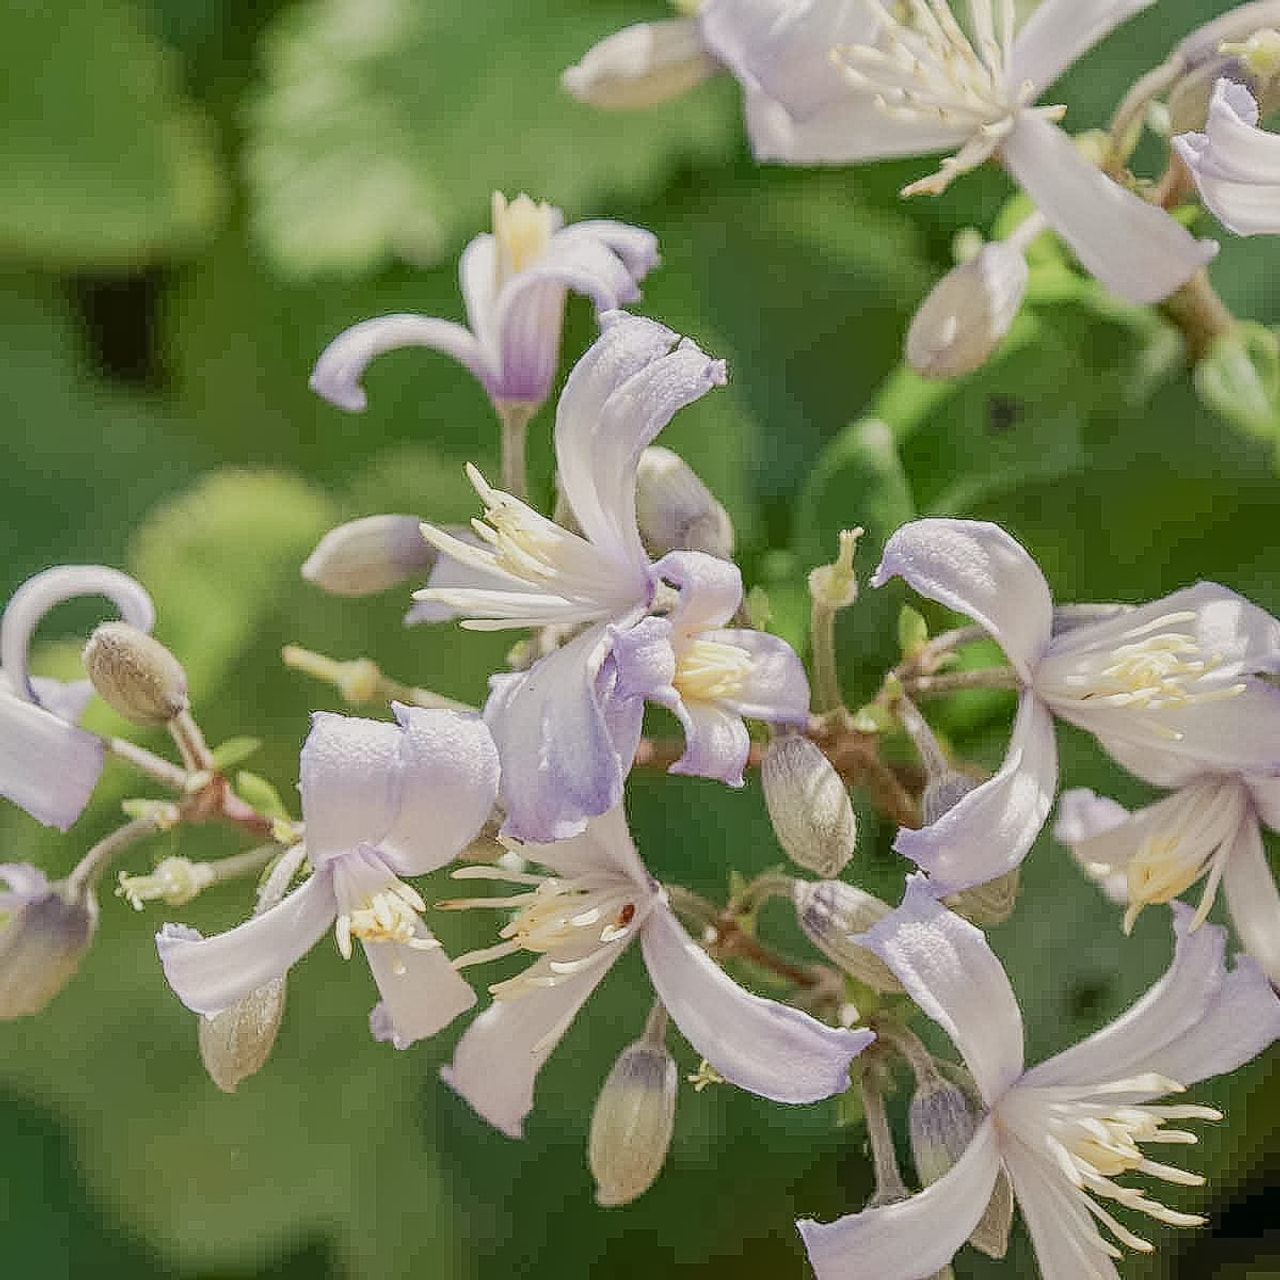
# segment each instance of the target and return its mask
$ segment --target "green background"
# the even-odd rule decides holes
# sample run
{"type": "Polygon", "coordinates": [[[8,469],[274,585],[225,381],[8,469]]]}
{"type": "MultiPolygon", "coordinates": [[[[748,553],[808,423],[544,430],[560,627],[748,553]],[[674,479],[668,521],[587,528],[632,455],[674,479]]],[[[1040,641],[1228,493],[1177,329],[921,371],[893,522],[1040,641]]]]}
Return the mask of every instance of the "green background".
{"type": "MultiPolygon", "coordinates": [[[[308,710],[336,705],[332,693],[278,666],[279,646],[294,641],[344,657],[373,655],[394,675],[476,702],[507,647],[503,638],[399,627],[404,597],[335,601],[300,582],[296,568],[322,532],[342,518],[390,510],[455,521],[473,513],[463,463],[496,464],[496,434],[481,392],[461,369],[422,351],[385,357],[369,374],[370,411],[347,417],[309,394],[305,376],[325,341],[357,318],[400,309],[459,318],[455,255],[487,222],[490,190],[527,191],[577,216],[619,216],[659,234],[664,266],[646,282],[644,309],[729,360],[730,385],[682,413],[661,440],[692,462],[734,514],[747,581],[768,588],[778,630],[801,639],[803,571],[832,555],[840,527],[865,524],[864,574],[888,531],[917,512],[1000,519],[1034,552],[1059,599],[1143,599],[1209,576],[1278,611],[1276,441],[1237,434],[1198,401],[1171,330],[1106,300],[1042,249],[1028,307],[995,362],[961,385],[936,391],[896,371],[904,328],[965,226],[989,227],[1011,192],[998,173],[970,175],[940,200],[901,205],[894,194],[921,162],[812,173],[754,168],[741,135],[737,88],[726,79],[643,116],[600,116],[559,94],[557,73],[604,33],[664,11],[646,0],[566,0],[558,5],[450,0],[111,0],[50,6],[15,0],[0,15],[7,120],[0,134],[0,409],[9,445],[0,483],[4,593],[48,563],[83,560],[129,566],[155,594],[159,635],[189,667],[195,711],[212,741],[249,733],[265,741],[251,765],[290,798],[308,710]]],[[[402,1055],[368,1038],[369,975],[322,944],[292,973],[286,1018],[268,1068],[225,1097],[202,1074],[193,1021],[161,981],[150,936],[171,908],[136,914],[107,894],[99,937],[81,972],[44,1016],[0,1026],[0,1255],[6,1275],[207,1279],[691,1275],[804,1276],[794,1217],[831,1218],[861,1205],[871,1190],[861,1126],[836,1127],[835,1104],[785,1110],[724,1089],[682,1090],[672,1155],[657,1187],[627,1209],[596,1209],[584,1151],[593,1096],[618,1050],[639,1033],[649,998],[638,956],[621,963],[546,1068],[524,1142],[494,1136],[435,1077],[458,1031],[402,1055]]],[[[1123,1009],[1168,961],[1168,924],[1149,910],[1126,941],[1114,912],[1047,838],[1027,860],[1018,912],[991,937],[1024,1001],[1031,1059],[1050,1054],[1123,1009]]],[[[1280,1276],[1271,1185],[1280,1162],[1272,1056],[1196,1093],[1230,1113],[1190,1157],[1211,1183],[1176,1200],[1212,1215],[1211,1232],[1155,1230],[1159,1253],[1123,1263],[1126,1277],[1280,1276]]],[[[657,874],[722,897],[732,867],[750,874],[780,860],[758,789],[646,776],[633,780],[630,805],[639,845],[657,874]]],[[[1165,0],[1094,52],[1053,91],[1077,129],[1101,124],[1129,82],[1218,5],[1165,0]]],[[[114,765],[72,836],[58,839],[12,809],[0,815],[5,857],[63,872],[115,819],[120,798],[146,790],[114,765]]],[[[888,661],[903,591],[888,587],[841,617],[839,650],[851,700],[870,692],[888,661]]],[[[1225,243],[1213,279],[1242,316],[1280,322],[1275,244],[1225,243]]],[[[1009,700],[977,696],[940,709],[940,725],[965,754],[994,766],[1007,733],[1009,700]]],[[[1060,731],[1064,779],[1136,802],[1144,795],[1072,730],[1060,731]]],[[[862,849],[849,874],[893,897],[905,868],[886,849],[891,832],[864,813],[862,849]]],[[[200,830],[135,851],[133,871],[169,853],[212,857],[239,847],[230,833],[200,830]]],[[[66,671],[94,610],[71,606],[47,625],[46,669],[66,671]]],[[[243,917],[246,893],[228,887],[181,913],[206,932],[243,917]]],[[[1005,1264],[961,1254],[957,1276],[1030,1275],[1029,1249],[1018,1233],[1005,1264]]],[[[534,483],[550,492],[549,415],[534,426],[534,483]]],[[[485,921],[431,919],[450,946],[477,945],[485,921]]],[[[571,303],[565,359],[591,340],[589,310],[571,303]]],[[[762,925],[790,943],[781,914],[762,925]]]]}

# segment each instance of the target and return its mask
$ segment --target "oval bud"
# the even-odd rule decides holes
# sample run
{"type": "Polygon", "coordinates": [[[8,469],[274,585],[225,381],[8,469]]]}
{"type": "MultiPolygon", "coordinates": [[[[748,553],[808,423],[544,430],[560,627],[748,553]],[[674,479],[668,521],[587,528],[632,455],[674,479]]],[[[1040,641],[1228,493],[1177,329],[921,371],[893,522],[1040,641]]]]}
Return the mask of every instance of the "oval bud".
{"type": "Polygon", "coordinates": [[[96,900],[91,893],[76,894],[64,883],[46,887],[41,876],[35,892],[9,895],[20,899],[0,929],[0,1018],[9,1019],[39,1013],[74,975],[96,932],[98,912],[96,900]]]}
{"type": "Polygon", "coordinates": [[[273,1047],[285,1005],[286,979],[282,976],[267,982],[213,1017],[200,1019],[198,1036],[201,1058],[212,1081],[222,1092],[233,1092],[240,1081],[254,1074],[264,1065],[273,1047]]]}
{"type": "Polygon", "coordinates": [[[875,896],[845,882],[832,880],[815,882],[796,880],[793,885],[792,896],[800,927],[815,947],[842,970],[877,992],[899,992],[902,985],[880,958],[871,951],[853,941],[890,913],[891,908],[875,896]]]}
{"type": "Polygon", "coordinates": [[[665,1047],[643,1038],[627,1047],[618,1057],[601,1090],[592,1117],[589,1142],[589,1164],[597,1185],[597,1203],[603,1206],[626,1205],[644,1193],[656,1179],[665,1160],[673,1132],[678,1079],[677,1065],[665,1047]]]}
{"type": "Polygon", "coordinates": [[[167,724],[188,707],[186,672],[172,653],[150,635],[124,622],[109,622],[101,625],[90,636],[82,655],[85,668],[96,691],[112,708],[132,723],[147,727],[167,724]]]}
{"type": "Polygon", "coordinates": [[[775,738],[764,755],[761,774],[766,804],[777,838],[789,857],[799,865],[826,878],[837,876],[853,855],[856,845],[856,818],[846,785],[825,755],[810,739],[796,733],[775,738]]]}
{"type": "Polygon", "coordinates": [[[637,521],[645,547],[656,557],[675,550],[701,551],[722,559],[732,559],[735,535],[731,519],[725,509],[687,463],[671,450],[656,446],[645,449],[638,464],[636,501],[637,521]]]}
{"type": "Polygon", "coordinates": [[[917,311],[908,331],[906,347],[907,360],[920,375],[937,380],[965,375],[983,365],[1012,323],[1021,305],[1028,278],[1028,268],[1021,248],[998,242],[985,245],[973,259],[954,268],[940,280],[917,311]]]}
{"type": "Polygon", "coordinates": [[[979,927],[986,929],[1002,923],[1009,918],[1015,908],[1020,882],[1020,866],[1014,868],[991,881],[958,892],[943,899],[944,903],[952,910],[979,927]]]}
{"type": "Polygon", "coordinates": [[[363,597],[381,592],[416,577],[424,577],[434,563],[437,552],[422,536],[420,519],[414,516],[385,514],[353,520],[336,527],[324,535],[302,567],[301,576],[329,593],[349,597],[363,597]]]}
{"type": "Polygon", "coordinates": [[[657,105],[686,93],[720,68],[703,43],[698,23],[692,18],[641,23],[619,30],[593,46],[578,63],[562,72],[561,84],[577,100],[604,109],[638,109],[657,105]]]}
{"type": "Polygon", "coordinates": [[[911,1101],[908,1116],[910,1144],[917,1172],[923,1185],[927,1186],[937,1181],[951,1169],[965,1151],[977,1127],[977,1119],[969,1100],[961,1089],[936,1073],[921,1081],[911,1101]]]}

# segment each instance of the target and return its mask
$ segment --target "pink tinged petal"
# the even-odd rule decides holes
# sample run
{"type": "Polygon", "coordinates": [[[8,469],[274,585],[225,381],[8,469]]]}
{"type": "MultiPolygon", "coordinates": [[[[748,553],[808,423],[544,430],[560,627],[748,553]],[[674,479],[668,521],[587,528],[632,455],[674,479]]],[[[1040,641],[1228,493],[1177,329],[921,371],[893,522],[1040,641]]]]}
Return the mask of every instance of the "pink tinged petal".
{"type": "Polygon", "coordinates": [[[463,365],[480,381],[487,384],[493,373],[477,338],[463,326],[435,318],[408,314],[395,314],[363,321],[346,330],[331,341],[318,358],[309,381],[311,389],[334,405],[351,412],[364,411],[368,401],[360,381],[368,364],[382,353],[410,346],[433,349],[449,356],[463,365]]]}
{"type": "Polygon", "coordinates": [[[666,903],[655,903],[641,930],[642,947],[649,975],[660,998],[688,1043],[730,1083],[767,1099],[792,1104],[812,1103],[842,1092],[849,1087],[849,1064],[875,1037],[870,1031],[832,1028],[796,1009],[753,995],[735,984],[685,932],[666,903]]]}
{"type": "Polygon", "coordinates": [[[733,787],[741,787],[745,783],[744,770],[749,758],[750,738],[741,715],[721,703],[680,698],[673,708],[682,725],[685,736],[685,751],[668,769],[668,773],[714,779],[733,787]]]}
{"type": "Polygon", "coordinates": [[[673,626],[677,631],[689,633],[722,626],[734,617],[742,601],[742,580],[740,570],[731,562],[697,551],[671,551],[654,562],[653,573],[679,590],[678,604],[669,616],[673,626]]]}
{"type": "Polygon", "coordinates": [[[809,717],[810,691],[803,664],[788,643],[779,637],[758,631],[744,629],[711,630],[702,637],[713,642],[733,645],[751,656],[751,665],[739,688],[722,700],[722,704],[744,717],[777,724],[804,724],[809,717]]]}
{"type": "Polygon", "coordinates": [[[1008,169],[1088,272],[1119,297],[1136,304],[1156,303],[1175,291],[1217,254],[1217,242],[1196,239],[1165,211],[1124,189],[1084,157],[1066,133],[1042,117],[1022,112],[999,150],[1008,169]]]}
{"type": "Polygon", "coordinates": [[[881,563],[870,581],[875,588],[900,575],[915,591],[973,619],[992,634],[1022,679],[1029,681],[1035,666],[1050,643],[1053,602],[1044,576],[1026,550],[999,526],[987,522],[932,518],[905,524],[887,542],[881,563]]]}
{"type": "Polygon", "coordinates": [[[853,941],[874,951],[894,973],[916,1004],[945,1030],[960,1051],[985,1101],[991,1106],[1020,1075],[1023,1068],[1023,1029],[1019,1007],[1005,972],[980,931],[939,903],[922,876],[909,877],[902,906],[853,941]]]}
{"type": "Polygon", "coordinates": [[[565,230],[597,238],[619,257],[635,282],[639,283],[660,261],[657,237],[647,229],[608,219],[588,219],[574,224],[565,230]]]}
{"type": "Polygon", "coordinates": [[[1051,810],[1058,779],[1057,757],[1053,718],[1042,702],[1028,691],[1021,696],[1005,760],[994,777],[970,791],[936,821],[917,830],[900,829],[892,847],[927,872],[935,892],[944,895],[991,880],[1015,868],[1031,849],[1051,810]]]}
{"type": "MultiPolygon", "coordinates": [[[[392,1043],[401,1048],[431,1036],[446,1026],[476,1002],[475,992],[454,968],[443,948],[421,949],[398,943],[373,941],[363,943],[365,953],[382,999],[380,1006],[392,1043]]],[[[420,940],[431,941],[431,933],[423,925],[418,934],[420,940]]]]}
{"type": "Polygon", "coordinates": [[[801,1219],[797,1224],[817,1280],[924,1280],[945,1268],[979,1223],[991,1197],[1000,1169],[1000,1152],[993,1123],[988,1119],[979,1126],[962,1157],[944,1176],[919,1193],[901,1201],[848,1216],[829,1224],[801,1219]]]}
{"type": "Polygon", "coordinates": [[[90,798],[102,768],[104,748],[98,739],[61,719],[51,711],[6,693],[0,693],[0,795],[21,807],[40,822],[65,832],[77,819],[90,798]]]}
{"type": "Polygon", "coordinates": [[[1004,1144],[1005,1166],[1034,1246],[1041,1280],[1121,1280],[1086,1204],[1084,1196],[1068,1182],[1059,1169],[1015,1139],[1004,1144]]]}
{"type": "Polygon", "coordinates": [[[523,1137],[523,1122],[531,1110],[537,1074],[591,993],[611,966],[596,964],[571,975],[558,977],[555,985],[532,989],[512,999],[498,1000],[477,1017],[458,1042],[452,1064],[441,1071],[442,1078],[485,1120],[511,1138],[523,1137]]]}
{"type": "Polygon", "coordinates": [[[167,981],[184,1004],[193,1011],[211,1017],[268,982],[281,976],[330,929],[338,912],[331,875],[321,869],[283,899],[278,905],[222,934],[205,939],[184,926],[165,925],[155,939],[167,981]]]}
{"type": "Polygon", "coordinates": [[[317,711],[312,717],[312,728],[301,750],[299,783],[309,859],[314,867],[332,857],[349,852],[362,844],[377,846],[396,819],[400,801],[400,755],[402,730],[393,724],[317,711]]]}
{"type": "Polygon", "coordinates": [[[500,318],[500,373],[487,385],[491,396],[495,401],[511,401],[539,407],[548,397],[558,368],[566,293],[565,286],[555,279],[538,278],[530,268],[516,276],[502,295],[500,318]]]}
{"type": "Polygon", "coordinates": [[[610,660],[616,672],[616,691],[620,696],[654,701],[673,709],[679,697],[672,684],[676,671],[676,660],[673,644],[673,627],[667,617],[647,616],[630,628],[609,627],[610,660]]]}
{"type": "Polygon", "coordinates": [[[1009,80],[1015,87],[1029,80],[1039,90],[1047,89],[1069,66],[1123,22],[1154,4],[1156,0],[1041,0],[1019,32],[1013,44],[1009,80]]]}
{"type": "Polygon", "coordinates": [[[470,240],[459,258],[459,282],[467,317],[467,326],[485,355],[487,367],[497,371],[500,356],[497,305],[499,278],[498,250],[495,238],[491,233],[483,233],[470,240]]]}
{"type": "Polygon", "coordinates": [[[1205,1018],[1222,988],[1226,972],[1224,960],[1225,930],[1208,923],[1193,931],[1187,930],[1193,912],[1177,901],[1171,905],[1177,942],[1173,961],[1166,973],[1142,998],[1116,1020],[1093,1035],[1031,1069],[1023,1079],[1028,1086],[1067,1086],[1091,1089],[1104,1082],[1126,1079],[1147,1072],[1165,1074],[1163,1063],[1169,1049],[1190,1032],[1205,1018]]]}
{"type": "Polygon", "coordinates": [[[391,705],[401,729],[397,766],[399,774],[399,805],[392,824],[376,843],[385,861],[401,875],[422,875],[448,863],[476,836],[491,813],[497,794],[499,772],[498,755],[489,731],[478,716],[446,711],[391,705]]]}
{"type": "Polygon", "coordinates": [[[1257,821],[1246,821],[1241,827],[1229,856],[1223,877],[1223,890],[1234,928],[1245,950],[1273,982],[1280,986],[1280,896],[1269,864],[1257,821]]]}

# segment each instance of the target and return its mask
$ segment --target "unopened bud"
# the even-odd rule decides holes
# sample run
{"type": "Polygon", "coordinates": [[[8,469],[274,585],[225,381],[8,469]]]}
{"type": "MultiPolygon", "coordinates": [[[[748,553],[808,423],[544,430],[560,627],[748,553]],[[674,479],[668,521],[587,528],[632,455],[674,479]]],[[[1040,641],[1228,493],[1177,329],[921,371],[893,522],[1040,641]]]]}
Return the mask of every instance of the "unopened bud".
{"type": "Polygon", "coordinates": [[[881,992],[901,992],[901,984],[884,962],[872,951],[853,941],[890,913],[891,908],[877,897],[845,882],[833,880],[814,882],[795,880],[792,895],[799,926],[814,946],[843,971],[874,990],[881,992]]]}
{"type": "Polygon", "coordinates": [[[12,890],[0,894],[6,916],[0,927],[0,1019],[11,1019],[40,1012],[74,975],[96,932],[98,913],[97,902],[90,891],[75,891],[66,881],[49,885],[40,871],[26,865],[6,867],[4,876],[12,890]]]}
{"type": "Polygon", "coordinates": [[[161,861],[150,875],[131,876],[121,871],[118,880],[118,895],[125,898],[136,911],[142,911],[146,902],[160,899],[170,906],[185,906],[216,879],[211,864],[200,862],[192,862],[182,857],[170,857],[161,861]]]}
{"type": "Polygon", "coordinates": [[[908,1115],[910,1143],[917,1172],[923,1185],[928,1186],[943,1177],[963,1155],[977,1127],[977,1120],[969,1099],[959,1087],[935,1073],[921,1081],[911,1101],[908,1115]]]}
{"type": "Polygon", "coordinates": [[[148,634],[124,622],[109,622],[101,625],[91,634],[82,655],[84,665],[95,690],[114,710],[134,724],[151,727],[167,724],[188,707],[186,674],[180,663],[168,649],[148,634]]]}
{"type": "Polygon", "coordinates": [[[284,1009],[287,980],[282,976],[267,982],[213,1017],[200,1019],[198,1036],[201,1058],[212,1081],[222,1092],[234,1092],[240,1081],[254,1074],[264,1065],[273,1047],[284,1009]]]}
{"type": "Polygon", "coordinates": [[[638,525],[646,548],[656,557],[674,550],[701,551],[722,559],[732,559],[734,548],[734,529],[728,513],[687,463],[671,450],[655,446],[644,450],[638,467],[636,503],[638,525]]]}
{"type": "Polygon", "coordinates": [[[1207,405],[1242,429],[1263,439],[1274,440],[1280,435],[1280,338],[1261,324],[1240,323],[1214,341],[1208,352],[1195,366],[1195,386],[1200,397],[1207,405]]]}
{"type": "Polygon", "coordinates": [[[971,372],[983,365],[1011,325],[1021,306],[1029,275],[1022,247],[995,241],[984,246],[974,258],[952,269],[940,280],[916,312],[908,332],[906,347],[907,360],[919,374],[932,379],[954,378],[971,372]]]}
{"type": "Polygon", "coordinates": [[[435,562],[437,552],[422,536],[420,517],[386,513],[357,519],[338,526],[325,534],[301,568],[303,577],[331,594],[350,597],[361,597],[379,593],[412,578],[424,577],[435,562]]]}
{"type": "Polygon", "coordinates": [[[577,100],[604,109],[639,109],[661,104],[689,91],[718,70],[720,66],[705,48],[696,19],[684,18],[637,24],[617,31],[592,47],[580,61],[562,72],[561,84],[577,100]]]}
{"type": "Polygon", "coordinates": [[[957,770],[947,768],[930,776],[921,798],[921,820],[926,827],[937,821],[947,813],[978,785],[975,780],[957,770]]]}
{"type": "Polygon", "coordinates": [[[1220,47],[1218,52],[1237,59],[1242,67],[1249,75],[1266,80],[1275,77],[1280,71],[1280,32],[1273,28],[1265,28],[1255,32],[1243,41],[1226,41],[1220,47]]]}
{"type": "Polygon", "coordinates": [[[829,759],[811,740],[799,734],[785,734],[774,739],[766,752],[761,766],[761,778],[769,815],[778,840],[790,858],[799,865],[826,878],[837,876],[851,858],[856,848],[856,819],[848,790],[829,759]]]}
{"type": "Polygon", "coordinates": [[[839,533],[839,549],[837,557],[833,563],[819,566],[808,574],[808,585],[811,597],[815,604],[830,610],[836,610],[848,607],[856,601],[858,593],[858,584],[854,569],[854,556],[858,541],[865,531],[860,527],[852,530],[844,530],[839,533]]]}
{"type": "Polygon", "coordinates": [[[673,1131],[678,1079],[677,1065],[665,1047],[647,1038],[632,1043],[620,1054],[602,1088],[593,1113],[589,1142],[589,1164],[597,1185],[597,1203],[603,1206],[626,1205],[644,1193],[655,1181],[666,1158],[673,1131]]]}
{"type": "Polygon", "coordinates": [[[989,928],[1002,923],[1010,917],[1016,905],[1020,879],[1020,867],[1015,867],[1008,872],[988,882],[948,896],[942,900],[953,911],[982,928],[989,928]]]}

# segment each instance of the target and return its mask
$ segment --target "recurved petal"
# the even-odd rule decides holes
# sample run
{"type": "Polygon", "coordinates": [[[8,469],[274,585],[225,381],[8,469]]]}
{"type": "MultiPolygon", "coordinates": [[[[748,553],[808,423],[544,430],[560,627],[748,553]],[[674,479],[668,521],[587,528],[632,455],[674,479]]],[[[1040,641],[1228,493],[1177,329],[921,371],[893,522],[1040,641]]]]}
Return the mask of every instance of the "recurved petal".
{"type": "Polygon", "coordinates": [[[1121,187],[1083,156],[1066,133],[1042,117],[1023,112],[1001,147],[1001,155],[1010,172],[1086,269],[1114,293],[1131,303],[1150,304],[1169,296],[1215,256],[1219,246],[1213,241],[1196,239],[1165,211],[1121,187]]]}
{"type": "Polygon", "coordinates": [[[1000,1172],[1000,1155],[992,1121],[983,1121],[959,1161],[944,1176],[919,1193],[901,1201],[848,1216],[826,1225],[807,1219],[797,1223],[817,1280],[924,1280],[945,1268],[982,1218],[1000,1172]]]}
{"type": "Polygon", "coordinates": [[[659,243],[656,235],[644,228],[610,219],[588,219],[573,224],[564,230],[598,239],[621,259],[635,282],[639,282],[660,262],[659,243]]]}
{"type": "Polygon", "coordinates": [[[283,899],[278,905],[221,934],[206,939],[187,927],[166,924],[156,936],[157,950],[168,982],[183,1003],[193,1011],[211,1017],[273,979],[280,977],[319,940],[335,920],[337,908],[330,873],[322,869],[283,899]]]}
{"type": "Polygon", "coordinates": [[[742,600],[742,581],[740,569],[732,562],[697,551],[671,551],[653,563],[653,572],[681,592],[676,607],[669,616],[674,629],[687,633],[722,626],[734,616],[742,600]]]}
{"type": "Polygon", "coordinates": [[[474,838],[491,813],[497,796],[499,769],[498,754],[489,731],[479,716],[391,704],[402,731],[397,765],[400,779],[398,805],[394,820],[377,845],[388,863],[401,874],[422,875],[449,862],[474,838]]]}
{"type": "MultiPolygon", "coordinates": [[[[435,1034],[474,1004],[476,997],[470,986],[453,967],[447,954],[439,946],[424,950],[397,942],[364,942],[364,950],[381,996],[382,1018],[396,1048],[402,1048],[435,1034]]],[[[430,942],[433,935],[422,925],[417,936],[420,941],[430,942]]]]}
{"type": "Polygon", "coordinates": [[[367,396],[361,384],[363,373],[370,362],[383,353],[405,347],[426,347],[446,354],[465,366],[476,378],[484,382],[496,372],[487,365],[484,352],[476,336],[463,326],[435,318],[409,314],[394,314],[360,322],[340,334],[328,344],[316,362],[309,383],[312,390],[336,406],[352,412],[363,411],[367,405],[367,396]]]}
{"type": "Polygon", "coordinates": [[[973,619],[991,633],[1023,680],[1030,681],[1033,669],[1049,645],[1052,623],[1052,599],[1043,575],[1027,551],[998,525],[980,521],[930,518],[905,524],[890,537],[871,583],[874,588],[899,575],[917,592],[973,619]]]}
{"type": "Polygon", "coordinates": [[[685,748],[680,758],[669,767],[669,773],[715,779],[734,787],[744,786],[744,770],[749,758],[750,738],[741,714],[718,702],[695,700],[686,697],[678,700],[673,708],[684,730],[685,748]]]}
{"type": "Polygon", "coordinates": [[[1058,779],[1056,744],[1052,714],[1032,692],[1022,693],[1005,760],[994,776],[964,795],[953,807],[930,825],[917,829],[899,829],[893,848],[925,870],[936,893],[944,895],[987,882],[1011,870],[1020,863],[1034,843],[1051,810],[1058,779]]]}
{"type": "Polygon", "coordinates": [[[808,718],[810,699],[809,685],[803,665],[793,649],[784,639],[764,632],[747,629],[728,629],[707,631],[704,638],[712,642],[732,645],[750,655],[751,663],[738,688],[721,701],[746,718],[781,724],[803,724],[808,718]]]}
{"type": "Polygon", "coordinates": [[[934,897],[924,876],[908,877],[902,906],[853,941],[874,951],[892,971],[918,1006],[944,1029],[960,1051],[985,1101],[992,1106],[1023,1070],[1023,1029],[1019,1007],[1003,968],[978,929],[949,910],[934,897]]]}
{"type": "Polygon", "coordinates": [[[1246,821],[1241,825],[1227,862],[1223,877],[1223,890],[1234,927],[1245,950],[1275,984],[1280,985],[1280,895],[1269,865],[1259,826],[1256,821],[1246,821]]]}
{"type": "Polygon", "coordinates": [[[103,746],[97,738],[64,721],[49,710],[0,691],[0,795],[18,805],[42,823],[65,831],[76,821],[91,796],[102,768],[103,746]]]}
{"type": "Polygon", "coordinates": [[[770,1100],[794,1104],[814,1102],[842,1092],[849,1087],[849,1064],[875,1037],[870,1031],[831,1028],[799,1010],[749,993],[732,981],[681,927],[666,903],[655,903],[641,930],[642,947],[649,975],[662,1002],[690,1045],[730,1083],[770,1100]]]}
{"type": "Polygon", "coordinates": [[[1029,80],[1039,90],[1047,89],[1062,72],[1119,25],[1153,4],[1156,0],[1041,0],[1019,32],[1013,44],[1009,80],[1015,86],[1029,80]]]}
{"type": "Polygon", "coordinates": [[[306,830],[308,858],[314,866],[363,844],[377,846],[396,819],[400,796],[400,755],[402,730],[394,724],[318,711],[312,715],[312,728],[301,750],[299,787],[306,830]]]}
{"type": "MultiPolygon", "coordinates": [[[[534,1088],[538,1072],[570,1025],[574,1017],[608,970],[608,966],[592,966],[571,975],[558,977],[555,985],[528,991],[513,999],[497,1000],[474,1020],[458,1043],[451,1065],[441,1070],[441,1077],[484,1119],[509,1137],[523,1137],[523,1121],[532,1108],[534,1088]]],[[[545,958],[537,963],[546,967],[545,958]]]]}

